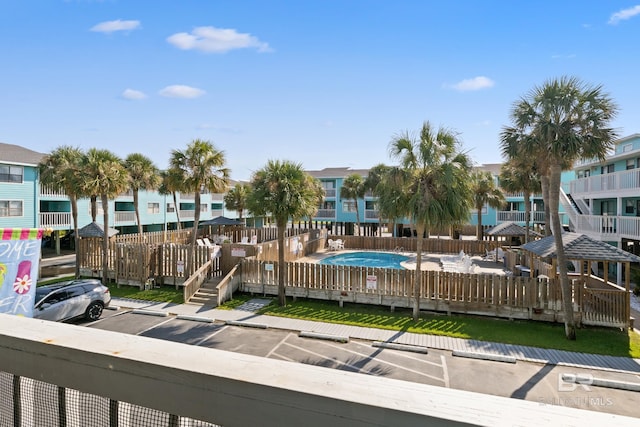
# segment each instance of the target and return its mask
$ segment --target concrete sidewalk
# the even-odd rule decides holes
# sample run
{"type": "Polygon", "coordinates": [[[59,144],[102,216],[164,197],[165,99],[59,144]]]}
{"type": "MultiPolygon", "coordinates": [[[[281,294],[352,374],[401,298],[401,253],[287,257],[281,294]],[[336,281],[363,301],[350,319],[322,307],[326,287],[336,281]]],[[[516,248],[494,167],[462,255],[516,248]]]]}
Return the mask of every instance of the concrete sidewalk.
{"type": "Polygon", "coordinates": [[[264,299],[253,299],[233,310],[226,310],[195,305],[159,303],[121,298],[113,298],[111,304],[115,307],[145,310],[151,312],[158,311],[174,315],[185,316],[195,319],[241,322],[273,328],[303,332],[311,332],[325,335],[423,347],[476,354],[489,357],[493,356],[514,358],[518,360],[539,363],[579,367],[603,370],[640,373],[640,359],[581,353],[524,346],[404,332],[295,319],[255,314],[257,310],[268,304],[272,300],[264,299]]]}

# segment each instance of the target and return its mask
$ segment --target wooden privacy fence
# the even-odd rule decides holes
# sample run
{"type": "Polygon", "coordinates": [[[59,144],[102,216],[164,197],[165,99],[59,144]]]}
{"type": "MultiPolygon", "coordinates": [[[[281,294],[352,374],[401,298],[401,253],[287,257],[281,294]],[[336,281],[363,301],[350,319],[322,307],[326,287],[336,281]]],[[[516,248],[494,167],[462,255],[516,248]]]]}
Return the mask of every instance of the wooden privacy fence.
{"type": "MultiPolygon", "coordinates": [[[[559,283],[555,280],[488,274],[465,274],[435,271],[423,271],[420,292],[420,309],[457,313],[484,315],[506,318],[529,319],[554,322],[562,320],[562,299],[559,283]]],[[[288,296],[316,299],[410,308],[413,304],[412,290],[416,271],[410,270],[326,265],[309,263],[289,262],[286,267],[285,288],[288,296]]],[[[266,262],[253,259],[244,259],[241,264],[242,282],[239,289],[246,292],[268,295],[278,295],[278,262],[266,262]]],[[[598,290],[588,290],[589,299],[615,295],[609,304],[591,304],[586,311],[581,306],[576,305],[576,320],[583,323],[617,327],[628,325],[628,317],[617,303],[622,296],[610,292],[601,294],[598,290]]],[[[582,298],[583,289],[578,287],[577,292],[582,298]]]]}
{"type": "MultiPolygon", "coordinates": [[[[344,243],[345,249],[379,250],[388,251],[416,252],[417,248],[417,238],[401,237],[343,236],[333,235],[329,235],[328,238],[333,240],[342,239],[344,243]]],[[[459,253],[461,250],[470,255],[483,255],[499,246],[499,242],[487,241],[447,239],[425,238],[422,243],[422,252],[431,253],[459,253]]]]}
{"type": "MultiPolygon", "coordinates": [[[[156,283],[163,284],[182,285],[188,277],[188,253],[191,249],[190,245],[186,245],[169,243],[156,245],[133,243],[119,243],[113,240],[109,242],[108,259],[108,277],[119,284],[136,285],[142,287],[151,279],[156,283]]],[[[78,248],[78,256],[80,275],[88,277],[102,277],[102,239],[81,239],[78,248]]],[[[211,269],[214,273],[220,270],[220,258],[211,259],[211,248],[196,246],[194,254],[194,269],[196,270],[211,260],[211,269]]]]}

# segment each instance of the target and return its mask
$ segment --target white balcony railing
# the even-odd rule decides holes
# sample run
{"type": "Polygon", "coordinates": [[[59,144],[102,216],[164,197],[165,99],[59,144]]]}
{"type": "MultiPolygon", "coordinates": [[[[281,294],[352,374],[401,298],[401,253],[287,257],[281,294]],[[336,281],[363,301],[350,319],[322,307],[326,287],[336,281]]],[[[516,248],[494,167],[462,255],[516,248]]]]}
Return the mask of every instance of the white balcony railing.
{"type": "Polygon", "coordinates": [[[640,190],[640,169],[632,169],[618,172],[591,176],[574,180],[570,184],[570,188],[571,194],[576,195],[583,193],[593,193],[608,192],[620,190],[640,190]]]}
{"type": "Polygon", "coordinates": [[[48,186],[40,185],[39,193],[41,197],[67,197],[66,193],[62,190],[57,190],[52,188],[48,186]]]}
{"type": "Polygon", "coordinates": [[[379,210],[372,210],[369,209],[365,210],[365,218],[368,219],[378,219],[379,217],[379,210]]]}
{"type": "Polygon", "coordinates": [[[40,213],[39,217],[40,221],[40,227],[45,228],[71,227],[72,223],[71,212],[47,212],[45,213],[40,213]]]}
{"type": "Polygon", "coordinates": [[[336,210],[334,209],[319,209],[315,216],[315,218],[330,218],[335,219],[336,215],[336,210]]]}
{"type": "MultiPolygon", "coordinates": [[[[497,222],[516,222],[525,223],[525,211],[497,211],[497,222]]],[[[530,222],[537,223],[545,223],[545,216],[543,211],[531,211],[530,222]]]]}
{"type": "Polygon", "coordinates": [[[575,224],[575,231],[603,241],[617,241],[622,238],[632,239],[636,240],[640,239],[640,217],[604,215],[578,215],[575,224]]]}
{"type": "Polygon", "coordinates": [[[136,218],[135,217],[135,212],[133,211],[116,211],[114,214],[114,220],[115,224],[118,224],[135,222],[136,218]]]}
{"type": "Polygon", "coordinates": [[[325,193],[325,197],[332,197],[330,198],[336,197],[336,189],[326,189],[325,187],[324,191],[325,193]]]}

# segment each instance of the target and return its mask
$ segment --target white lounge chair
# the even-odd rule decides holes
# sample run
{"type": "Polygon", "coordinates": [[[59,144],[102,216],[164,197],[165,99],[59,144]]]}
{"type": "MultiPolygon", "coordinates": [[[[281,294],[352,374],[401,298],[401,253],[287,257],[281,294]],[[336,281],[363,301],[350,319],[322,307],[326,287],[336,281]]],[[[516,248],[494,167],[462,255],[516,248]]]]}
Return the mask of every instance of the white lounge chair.
{"type": "Polygon", "coordinates": [[[335,241],[336,249],[339,250],[344,249],[344,243],[342,239],[338,239],[335,241]]]}

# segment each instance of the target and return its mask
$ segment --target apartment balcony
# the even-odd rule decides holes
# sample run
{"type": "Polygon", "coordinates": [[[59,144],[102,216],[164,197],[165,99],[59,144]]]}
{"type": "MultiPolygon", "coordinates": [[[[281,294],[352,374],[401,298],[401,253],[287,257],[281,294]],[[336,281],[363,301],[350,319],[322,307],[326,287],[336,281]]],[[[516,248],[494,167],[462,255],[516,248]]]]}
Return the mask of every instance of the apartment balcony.
{"type": "Polygon", "coordinates": [[[180,210],[179,213],[181,221],[187,219],[193,219],[195,216],[195,210],[180,210]]]}
{"type": "Polygon", "coordinates": [[[571,181],[569,189],[572,196],[585,198],[594,197],[619,197],[623,195],[637,195],[640,190],[640,169],[629,170],[606,174],[596,175],[578,179],[571,181]],[[615,192],[620,194],[611,194],[615,192]]]}
{"type": "MultiPolygon", "coordinates": [[[[525,223],[525,211],[497,211],[497,222],[508,222],[525,223]]],[[[530,214],[530,223],[545,223],[545,216],[543,211],[531,211],[530,214]]]]}
{"type": "Polygon", "coordinates": [[[62,228],[69,229],[72,225],[72,216],[70,212],[41,212],[39,215],[39,226],[43,228],[51,228],[58,229],[62,228]]]}
{"type": "Polygon", "coordinates": [[[48,186],[40,185],[39,188],[39,193],[40,197],[49,198],[53,197],[54,198],[69,198],[63,190],[60,190],[54,189],[48,186]]]}
{"type": "Polygon", "coordinates": [[[114,224],[119,225],[126,225],[135,224],[136,220],[135,215],[135,211],[117,211],[115,212],[114,213],[114,224]]]}
{"type": "Polygon", "coordinates": [[[324,189],[325,195],[323,195],[327,198],[335,198],[336,196],[336,189],[324,189]]]}
{"type": "Polygon", "coordinates": [[[619,241],[623,238],[636,240],[640,240],[640,217],[603,215],[577,215],[574,226],[576,232],[584,234],[592,238],[603,241],[619,241]]]}
{"type": "Polygon", "coordinates": [[[379,219],[379,214],[380,216],[379,210],[374,210],[369,209],[365,210],[365,219],[379,219]]]}
{"type": "Polygon", "coordinates": [[[334,209],[319,209],[317,213],[315,214],[314,218],[325,219],[335,219],[336,217],[336,210],[334,209]]]}

